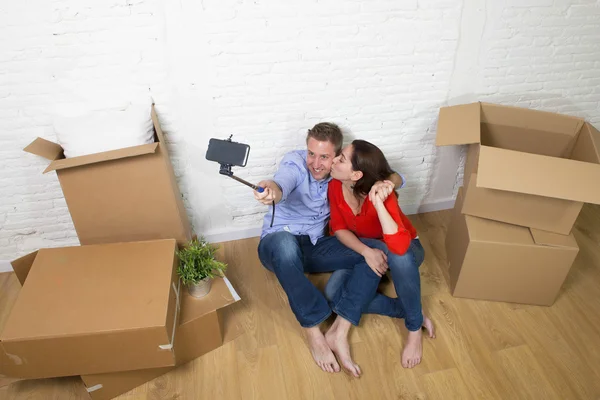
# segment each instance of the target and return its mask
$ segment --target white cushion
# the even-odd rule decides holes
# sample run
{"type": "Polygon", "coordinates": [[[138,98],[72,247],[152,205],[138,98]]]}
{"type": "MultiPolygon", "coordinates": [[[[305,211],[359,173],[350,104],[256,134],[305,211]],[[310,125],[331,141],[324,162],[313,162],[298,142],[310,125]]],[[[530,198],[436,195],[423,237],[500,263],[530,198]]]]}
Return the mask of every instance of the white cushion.
{"type": "Polygon", "coordinates": [[[74,107],[69,110],[63,110],[56,115],[54,121],[54,130],[59,144],[63,147],[66,158],[74,157],[145,144],[154,142],[154,131],[151,116],[151,104],[131,104],[123,108],[118,108],[95,110],[85,110],[74,107]]]}

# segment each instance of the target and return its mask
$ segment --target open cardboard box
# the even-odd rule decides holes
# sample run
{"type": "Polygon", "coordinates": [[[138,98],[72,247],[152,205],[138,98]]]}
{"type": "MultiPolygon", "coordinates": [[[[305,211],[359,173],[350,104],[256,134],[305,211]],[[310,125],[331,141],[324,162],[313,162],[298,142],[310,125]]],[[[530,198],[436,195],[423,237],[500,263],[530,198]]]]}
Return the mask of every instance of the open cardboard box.
{"type": "Polygon", "coordinates": [[[155,143],[65,159],[62,146],[41,138],[36,139],[23,150],[47,159],[51,162],[44,172],[56,171],[81,245],[175,238],[180,246],[191,240],[191,229],[167,150],[164,137],[153,104],[151,113],[155,131],[155,143]]]}
{"type": "Polygon", "coordinates": [[[177,246],[174,239],[151,241],[42,249],[12,262],[18,278],[23,285],[0,335],[0,375],[22,378],[44,378],[174,366],[176,362],[176,353],[173,347],[179,312],[179,279],[176,273],[177,260],[175,253],[177,246]]]}
{"type": "Polygon", "coordinates": [[[466,192],[466,197],[462,212],[466,214],[562,234],[569,234],[585,202],[600,205],[600,132],[582,119],[558,114],[485,103],[475,103],[440,108],[436,146],[470,144],[464,173],[466,192]]]}
{"type": "Polygon", "coordinates": [[[573,235],[562,235],[495,221],[463,214],[461,210],[464,199],[463,188],[460,188],[446,238],[446,249],[449,266],[450,288],[453,296],[477,299],[540,305],[549,305],[553,304],[578,253],[579,249],[573,235]]]}
{"type": "MultiPolygon", "coordinates": [[[[175,337],[176,366],[181,366],[219,347],[227,341],[233,340],[242,334],[242,329],[231,321],[225,321],[224,309],[240,299],[236,292],[227,279],[217,278],[213,281],[211,290],[206,297],[199,299],[193,298],[186,290],[182,290],[180,320],[175,337]],[[224,336],[227,328],[227,337],[224,336]]],[[[175,369],[171,368],[159,368],[81,376],[90,398],[94,400],[107,400],[115,397],[175,369]]]]}
{"type": "MultiPolygon", "coordinates": [[[[196,299],[189,295],[186,289],[182,286],[180,290],[180,312],[174,342],[175,366],[182,365],[219,347],[223,344],[236,338],[243,332],[240,326],[226,316],[224,312],[227,307],[241,299],[227,278],[217,278],[213,281],[210,293],[202,299],[196,299]]],[[[172,370],[177,367],[146,368],[127,371],[82,375],[81,378],[89,397],[94,400],[107,400],[127,392],[172,370]]],[[[24,285],[33,263],[37,257],[39,252],[34,252],[12,262],[13,268],[20,283],[24,285]]],[[[18,381],[19,379],[2,378],[0,384],[5,385],[18,381]]]]}

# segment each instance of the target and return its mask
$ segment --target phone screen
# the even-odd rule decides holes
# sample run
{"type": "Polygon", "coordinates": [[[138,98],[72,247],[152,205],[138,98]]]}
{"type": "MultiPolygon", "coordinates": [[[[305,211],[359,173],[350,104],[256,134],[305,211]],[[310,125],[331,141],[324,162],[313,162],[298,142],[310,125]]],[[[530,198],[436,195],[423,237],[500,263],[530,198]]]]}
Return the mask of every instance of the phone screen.
{"type": "Polygon", "coordinates": [[[226,140],[221,140],[212,138],[214,139],[210,139],[208,149],[206,155],[206,160],[218,162],[222,164],[228,164],[236,166],[246,166],[250,148],[248,145],[234,142],[230,142],[226,140]]]}

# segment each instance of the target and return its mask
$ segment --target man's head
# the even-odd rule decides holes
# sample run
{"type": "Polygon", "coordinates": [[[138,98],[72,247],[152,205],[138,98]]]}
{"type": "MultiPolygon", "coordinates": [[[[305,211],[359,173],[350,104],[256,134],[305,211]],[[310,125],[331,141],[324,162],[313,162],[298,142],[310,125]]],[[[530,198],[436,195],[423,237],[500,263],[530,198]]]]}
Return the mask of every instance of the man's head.
{"type": "Polygon", "coordinates": [[[308,130],[307,139],[307,158],[306,162],[310,172],[314,179],[319,180],[326,178],[330,172],[333,159],[340,153],[343,141],[343,136],[341,130],[336,124],[325,122],[317,124],[311,129],[308,130]]]}

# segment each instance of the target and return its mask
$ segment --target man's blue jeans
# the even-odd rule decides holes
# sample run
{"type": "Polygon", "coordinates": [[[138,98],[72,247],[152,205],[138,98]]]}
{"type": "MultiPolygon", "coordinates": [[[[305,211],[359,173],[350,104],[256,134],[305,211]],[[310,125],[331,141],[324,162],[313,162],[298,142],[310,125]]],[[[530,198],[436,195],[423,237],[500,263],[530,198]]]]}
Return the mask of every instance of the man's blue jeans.
{"type": "MultiPolygon", "coordinates": [[[[408,251],[403,255],[397,255],[385,249],[388,259],[388,263],[398,298],[391,298],[379,293],[376,294],[363,310],[364,313],[370,313],[405,319],[406,328],[410,331],[415,331],[420,329],[423,323],[421,299],[419,268],[424,259],[424,251],[419,239],[413,239],[408,251]]],[[[351,270],[338,270],[333,273],[328,282],[325,289],[325,296],[334,303],[343,291],[344,286],[351,274],[351,270]]]]}
{"type": "MultiPolygon", "coordinates": [[[[375,295],[381,278],[372,271],[362,256],[344,245],[334,236],[320,238],[314,246],[307,235],[294,235],[288,232],[281,231],[269,234],[262,238],[258,247],[259,260],[266,268],[275,273],[288,298],[292,310],[301,326],[306,327],[316,326],[328,318],[332,311],[346,319],[354,325],[358,325],[364,309],[375,295]],[[304,274],[336,271],[346,269],[351,272],[346,276],[345,283],[331,306],[325,297],[308,279],[304,274]]],[[[384,249],[385,243],[372,239],[361,239],[367,246],[384,249]]]]}

